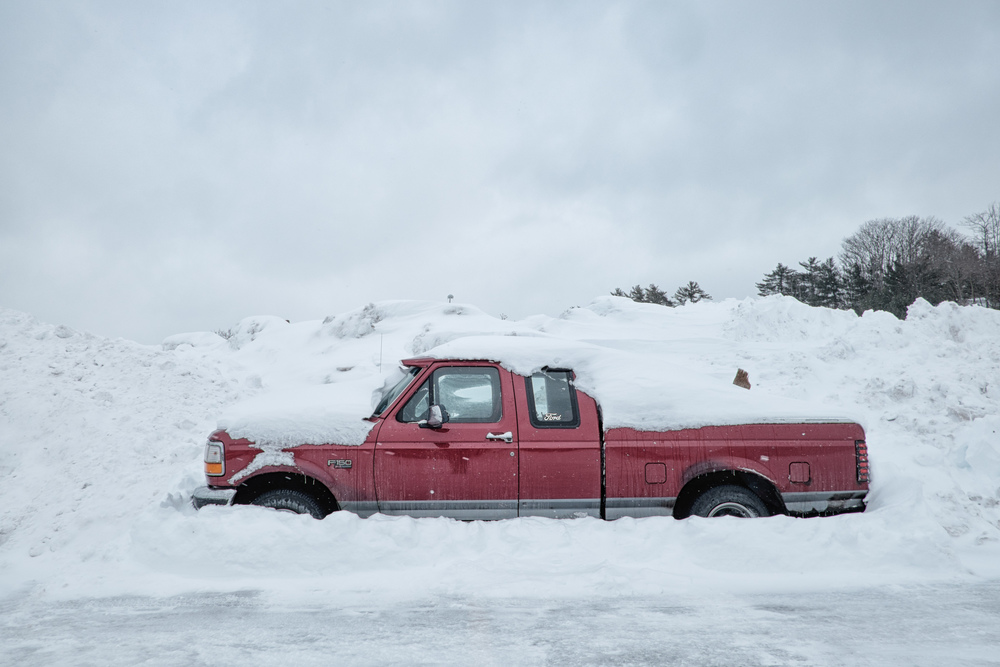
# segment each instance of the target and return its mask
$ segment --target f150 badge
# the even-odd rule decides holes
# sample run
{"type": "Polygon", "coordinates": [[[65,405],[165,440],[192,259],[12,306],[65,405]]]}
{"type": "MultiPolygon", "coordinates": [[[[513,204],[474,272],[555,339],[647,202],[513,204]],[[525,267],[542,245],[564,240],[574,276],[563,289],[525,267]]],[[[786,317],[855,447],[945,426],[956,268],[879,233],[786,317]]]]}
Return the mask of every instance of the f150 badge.
{"type": "Polygon", "coordinates": [[[352,460],[346,459],[330,459],[326,464],[335,468],[348,469],[352,468],[352,460]]]}

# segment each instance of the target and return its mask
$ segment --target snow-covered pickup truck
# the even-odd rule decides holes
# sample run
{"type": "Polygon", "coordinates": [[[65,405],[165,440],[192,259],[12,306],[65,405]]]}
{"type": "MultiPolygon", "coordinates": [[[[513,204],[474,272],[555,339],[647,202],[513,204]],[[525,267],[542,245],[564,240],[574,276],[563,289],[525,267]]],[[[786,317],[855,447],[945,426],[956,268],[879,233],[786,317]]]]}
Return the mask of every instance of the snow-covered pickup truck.
{"type": "Polygon", "coordinates": [[[869,476],[864,430],[857,423],[832,420],[742,424],[653,431],[604,427],[598,402],[576,387],[571,370],[546,369],[523,377],[494,362],[419,358],[403,361],[403,379],[385,390],[356,443],[284,444],[268,447],[220,429],[211,435],[204,454],[208,485],[195,491],[192,501],[197,508],[209,504],[252,504],[310,514],[318,519],[339,509],[367,516],[376,513],[467,519],[499,519],[523,516],[568,517],[725,516],[752,517],[786,514],[805,516],[864,510],[869,476]]]}

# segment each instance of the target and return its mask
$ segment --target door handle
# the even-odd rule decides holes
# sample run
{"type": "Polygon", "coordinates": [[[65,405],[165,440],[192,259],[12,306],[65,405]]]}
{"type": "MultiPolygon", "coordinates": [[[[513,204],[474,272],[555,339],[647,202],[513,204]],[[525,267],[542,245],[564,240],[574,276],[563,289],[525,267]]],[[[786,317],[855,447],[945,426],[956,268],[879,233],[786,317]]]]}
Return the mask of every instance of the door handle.
{"type": "Polygon", "coordinates": [[[513,436],[511,431],[507,431],[507,432],[499,434],[495,434],[490,431],[486,436],[486,440],[497,441],[502,441],[510,444],[513,440],[513,436]]]}

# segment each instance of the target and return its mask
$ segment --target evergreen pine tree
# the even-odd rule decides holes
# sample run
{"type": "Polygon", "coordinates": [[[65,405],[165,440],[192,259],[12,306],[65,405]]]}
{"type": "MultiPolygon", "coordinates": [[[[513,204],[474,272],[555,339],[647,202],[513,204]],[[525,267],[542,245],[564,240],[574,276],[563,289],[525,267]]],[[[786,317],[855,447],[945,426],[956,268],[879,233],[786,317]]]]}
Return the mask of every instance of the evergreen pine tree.
{"type": "Polygon", "coordinates": [[[767,296],[776,294],[781,295],[793,295],[792,290],[794,279],[793,277],[797,275],[795,271],[780,263],[778,263],[777,267],[771,272],[765,275],[763,281],[756,284],[759,296],[767,296]]]}
{"type": "Polygon", "coordinates": [[[793,295],[807,305],[814,306],[818,305],[817,285],[821,269],[816,257],[811,257],[805,262],[799,262],[800,266],[805,270],[798,275],[800,276],[798,293],[793,295]]]}
{"type": "Polygon", "coordinates": [[[920,296],[936,306],[948,297],[948,285],[939,272],[932,264],[930,258],[925,257],[907,263],[895,258],[886,273],[884,284],[884,292],[881,296],[881,308],[889,311],[901,319],[905,319],[907,308],[920,296]]]}
{"type": "Polygon", "coordinates": [[[713,298],[699,286],[697,282],[693,281],[689,281],[687,285],[678,288],[673,297],[674,301],[683,306],[686,302],[696,303],[702,300],[710,300],[713,298]]]}
{"type": "Polygon", "coordinates": [[[645,291],[645,302],[673,307],[674,303],[670,299],[656,284],[650,284],[645,291]]]}
{"type": "Polygon", "coordinates": [[[866,310],[874,308],[875,300],[874,284],[865,274],[860,264],[856,262],[849,265],[844,272],[842,282],[842,296],[844,305],[860,315],[866,310]]]}
{"type": "Polygon", "coordinates": [[[908,266],[898,259],[894,259],[887,270],[883,282],[884,288],[877,301],[877,308],[891,312],[899,319],[905,318],[907,308],[915,299],[917,295],[913,287],[913,276],[908,266]]]}
{"type": "Polygon", "coordinates": [[[842,308],[842,278],[832,256],[818,266],[814,280],[814,287],[817,301],[816,305],[831,308],[842,308]]]}
{"type": "Polygon", "coordinates": [[[651,284],[645,289],[638,285],[633,286],[627,293],[620,288],[615,288],[611,293],[612,296],[626,297],[640,303],[650,303],[672,307],[675,305],[668,296],[655,284],[651,284]]]}
{"type": "Polygon", "coordinates": [[[815,258],[811,257],[808,271],[809,275],[809,288],[811,292],[811,302],[806,302],[813,306],[822,306],[826,308],[840,308],[843,301],[841,293],[842,289],[842,281],[839,270],[832,257],[821,263],[814,262],[815,258]]]}

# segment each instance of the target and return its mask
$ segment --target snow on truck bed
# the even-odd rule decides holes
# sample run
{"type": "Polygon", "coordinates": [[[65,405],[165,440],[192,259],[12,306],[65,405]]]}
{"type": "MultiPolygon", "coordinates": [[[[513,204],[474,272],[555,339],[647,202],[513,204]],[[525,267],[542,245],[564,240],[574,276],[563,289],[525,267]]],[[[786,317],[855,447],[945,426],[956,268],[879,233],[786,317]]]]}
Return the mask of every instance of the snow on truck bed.
{"type": "Polygon", "coordinates": [[[101,338],[0,308],[0,595],[33,594],[57,597],[260,589],[292,597],[391,598],[446,594],[550,596],[620,595],[705,588],[846,587],[882,582],[1000,576],[1000,312],[917,301],[904,322],[884,313],[855,314],[811,307],[783,297],[695,304],[672,309],[607,296],[554,317],[498,320],[468,305],[385,301],[323,320],[290,324],[278,317],[249,317],[224,337],[204,332],[171,336],[159,347],[101,338]],[[873,473],[868,512],[809,521],[779,516],[758,521],[643,519],[558,521],[534,518],[489,523],[395,517],[366,519],[341,512],[322,521],[249,507],[191,509],[187,498],[203,480],[201,459],[205,437],[221,423],[238,433],[254,433],[279,448],[311,439],[360,442],[373,393],[392,379],[401,358],[424,356],[495,359],[524,375],[544,365],[574,367],[580,387],[601,401],[608,427],[629,425],[646,429],[799,418],[854,418],[866,427],[873,473]],[[737,367],[750,371],[751,392],[731,385],[737,367]]]}

